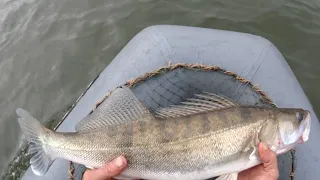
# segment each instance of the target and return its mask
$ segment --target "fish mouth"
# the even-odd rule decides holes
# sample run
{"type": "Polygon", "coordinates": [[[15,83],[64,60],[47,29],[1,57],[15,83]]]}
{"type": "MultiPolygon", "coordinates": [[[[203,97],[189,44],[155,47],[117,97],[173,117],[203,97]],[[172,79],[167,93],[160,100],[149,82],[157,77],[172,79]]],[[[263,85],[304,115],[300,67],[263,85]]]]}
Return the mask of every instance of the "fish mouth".
{"type": "Polygon", "coordinates": [[[310,131],[311,125],[311,113],[308,111],[306,111],[307,115],[305,119],[303,120],[302,125],[306,126],[305,127],[305,128],[302,134],[301,140],[303,141],[302,143],[307,141],[309,138],[310,131]]]}
{"type": "Polygon", "coordinates": [[[282,154],[289,151],[289,150],[293,148],[298,144],[302,144],[306,142],[309,138],[311,123],[311,114],[310,112],[306,110],[306,112],[305,110],[306,116],[302,122],[301,121],[300,127],[302,131],[300,131],[300,135],[298,139],[294,142],[289,144],[285,144],[282,139],[281,137],[281,133],[279,131],[279,146],[277,150],[276,149],[276,154],[282,154]]]}

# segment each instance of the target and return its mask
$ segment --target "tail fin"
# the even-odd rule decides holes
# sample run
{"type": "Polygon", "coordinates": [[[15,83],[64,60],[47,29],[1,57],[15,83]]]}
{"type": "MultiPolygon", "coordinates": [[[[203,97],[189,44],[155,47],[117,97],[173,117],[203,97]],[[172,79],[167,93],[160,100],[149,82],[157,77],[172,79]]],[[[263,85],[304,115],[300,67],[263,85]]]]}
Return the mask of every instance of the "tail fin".
{"type": "Polygon", "coordinates": [[[46,149],[44,147],[43,143],[40,138],[46,129],[46,128],[26,111],[20,108],[19,107],[16,111],[17,115],[21,117],[18,119],[21,129],[23,133],[26,137],[30,144],[29,143],[29,148],[28,153],[33,155],[30,161],[31,167],[34,173],[37,175],[41,176],[45,174],[51,165],[53,161],[53,159],[46,153],[46,149]]]}

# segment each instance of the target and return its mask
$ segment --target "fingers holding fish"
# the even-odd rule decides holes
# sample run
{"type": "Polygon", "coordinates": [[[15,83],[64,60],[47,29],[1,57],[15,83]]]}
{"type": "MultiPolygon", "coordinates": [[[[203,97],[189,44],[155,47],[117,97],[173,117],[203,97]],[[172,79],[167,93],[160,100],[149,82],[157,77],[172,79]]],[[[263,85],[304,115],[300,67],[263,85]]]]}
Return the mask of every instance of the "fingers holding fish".
{"type": "Polygon", "coordinates": [[[278,171],[278,167],[276,153],[275,153],[266,146],[266,144],[262,143],[260,143],[259,146],[259,150],[260,158],[263,164],[264,168],[265,171],[270,172],[274,172],[274,174],[278,176],[279,172],[278,171]]]}
{"type": "Polygon", "coordinates": [[[277,161],[276,153],[274,152],[270,149],[268,147],[265,143],[261,142],[260,142],[258,146],[259,155],[261,160],[262,164],[253,167],[249,169],[243,171],[239,173],[237,179],[240,180],[277,180],[279,177],[279,173],[277,161]]]}
{"type": "Polygon", "coordinates": [[[121,157],[118,157],[112,161],[108,163],[104,166],[100,168],[96,169],[92,169],[85,171],[84,175],[83,176],[83,180],[110,180],[114,177],[119,175],[124,171],[127,166],[127,161],[124,156],[119,156],[121,157]]]}

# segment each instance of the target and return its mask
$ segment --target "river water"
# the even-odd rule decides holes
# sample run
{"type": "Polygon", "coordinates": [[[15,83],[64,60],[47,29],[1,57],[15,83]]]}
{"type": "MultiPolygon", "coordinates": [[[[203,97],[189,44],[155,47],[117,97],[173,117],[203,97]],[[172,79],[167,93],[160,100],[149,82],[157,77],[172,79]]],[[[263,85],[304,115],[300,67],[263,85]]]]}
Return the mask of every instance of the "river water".
{"type": "Polygon", "coordinates": [[[320,13],[320,2],[315,0],[214,0],[210,1],[200,0],[187,1],[183,0],[168,1],[148,0],[61,0],[57,1],[47,0],[1,0],[0,5],[0,143],[0,172],[4,171],[11,160],[15,157],[17,150],[21,143],[20,129],[16,120],[15,109],[21,107],[27,110],[38,119],[45,123],[53,116],[65,111],[85,89],[87,85],[102,71],[121,49],[137,32],[150,25],[163,24],[186,25],[237,31],[250,33],[262,36],[268,39],[277,46],[290,65],[314,107],[315,111],[319,114],[320,102],[319,90],[320,74],[320,13]]]}

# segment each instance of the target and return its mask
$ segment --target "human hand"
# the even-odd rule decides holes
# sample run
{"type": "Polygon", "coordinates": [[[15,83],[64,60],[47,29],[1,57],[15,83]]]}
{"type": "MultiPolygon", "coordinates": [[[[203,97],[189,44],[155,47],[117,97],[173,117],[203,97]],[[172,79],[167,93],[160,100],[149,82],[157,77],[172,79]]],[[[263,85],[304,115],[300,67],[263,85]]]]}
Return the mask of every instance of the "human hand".
{"type": "Polygon", "coordinates": [[[262,164],[256,166],[241,172],[238,175],[238,180],[277,180],[279,177],[279,172],[278,167],[276,154],[272,151],[263,143],[259,143],[258,149],[260,157],[262,164]]]}
{"type": "Polygon", "coordinates": [[[111,180],[113,176],[114,177],[122,173],[127,166],[127,162],[124,156],[120,156],[107,164],[101,168],[95,169],[86,170],[83,176],[83,180],[111,180]]]}

